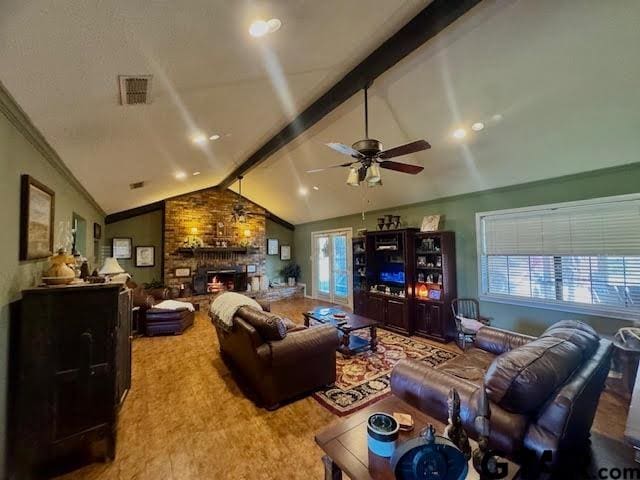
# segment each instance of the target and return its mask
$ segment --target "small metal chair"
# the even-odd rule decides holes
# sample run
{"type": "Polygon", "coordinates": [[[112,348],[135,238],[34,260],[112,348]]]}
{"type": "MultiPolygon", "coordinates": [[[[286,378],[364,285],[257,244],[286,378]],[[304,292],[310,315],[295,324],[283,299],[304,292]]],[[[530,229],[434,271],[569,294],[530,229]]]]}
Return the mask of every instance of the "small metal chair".
{"type": "Polygon", "coordinates": [[[472,298],[457,298],[452,300],[451,306],[457,330],[456,342],[462,350],[466,350],[467,346],[474,342],[477,331],[468,329],[463,326],[462,319],[474,320],[488,326],[491,319],[480,315],[479,300],[472,298]]]}

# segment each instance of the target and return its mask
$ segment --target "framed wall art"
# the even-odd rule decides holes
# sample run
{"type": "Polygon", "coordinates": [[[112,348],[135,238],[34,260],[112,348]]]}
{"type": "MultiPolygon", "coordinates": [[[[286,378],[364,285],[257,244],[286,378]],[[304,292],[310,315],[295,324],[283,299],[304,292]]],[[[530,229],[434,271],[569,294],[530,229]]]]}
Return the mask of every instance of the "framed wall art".
{"type": "Polygon", "coordinates": [[[132,239],[128,237],[114,237],[112,240],[112,256],[117,259],[132,259],[132,239]]]}
{"type": "Polygon", "coordinates": [[[247,264],[246,267],[246,272],[249,273],[256,273],[257,271],[257,264],[247,264]]]}
{"type": "Polygon", "coordinates": [[[101,235],[102,229],[100,224],[98,223],[94,223],[93,226],[93,231],[94,239],[99,240],[97,239],[101,239],[101,235]]]}
{"type": "Polygon", "coordinates": [[[155,246],[136,246],[135,267],[151,267],[155,266],[155,246]]]}
{"type": "Polygon", "coordinates": [[[19,260],[30,260],[50,257],[53,253],[53,236],[55,201],[55,192],[25,173],[21,178],[20,234],[20,245],[19,260]]]}
{"type": "Polygon", "coordinates": [[[281,246],[280,255],[280,259],[283,260],[290,260],[291,258],[291,246],[289,245],[283,245],[281,246]]]}
{"type": "Polygon", "coordinates": [[[270,238],[271,239],[267,239],[267,254],[270,255],[278,255],[279,251],[279,243],[278,239],[270,238]]]}
{"type": "Polygon", "coordinates": [[[174,276],[177,278],[182,278],[191,277],[191,268],[189,267],[179,267],[174,269],[174,276]]]}

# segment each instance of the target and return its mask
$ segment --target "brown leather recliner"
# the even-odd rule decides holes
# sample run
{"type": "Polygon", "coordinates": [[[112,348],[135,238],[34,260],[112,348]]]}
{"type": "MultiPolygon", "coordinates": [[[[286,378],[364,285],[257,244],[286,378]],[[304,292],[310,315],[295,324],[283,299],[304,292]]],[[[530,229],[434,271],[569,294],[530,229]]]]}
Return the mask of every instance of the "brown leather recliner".
{"type": "Polygon", "coordinates": [[[590,431],[600,396],[609,371],[612,352],[611,342],[600,338],[594,330],[583,322],[563,321],[552,326],[537,338],[485,326],[479,330],[473,348],[437,369],[417,361],[400,361],[391,374],[391,388],[393,393],[429,415],[442,421],[447,420],[447,399],[450,388],[456,388],[461,398],[461,417],[465,428],[472,438],[476,438],[474,423],[477,411],[477,401],[483,385],[490,401],[491,419],[490,446],[515,462],[526,462],[529,468],[540,468],[542,458],[553,471],[566,466],[576,452],[582,453],[589,444],[590,431]],[[551,451],[551,458],[542,456],[545,451],[551,451]]]}
{"type": "Polygon", "coordinates": [[[269,409],[276,409],[282,401],[336,382],[336,351],[338,344],[338,332],[331,324],[307,328],[272,314],[246,306],[239,309],[234,317],[232,328],[227,332],[218,319],[212,316],[212,321],[216,330],[223,359],[236,371],[240,374],[257,396],[260,403],[269,409]]]}

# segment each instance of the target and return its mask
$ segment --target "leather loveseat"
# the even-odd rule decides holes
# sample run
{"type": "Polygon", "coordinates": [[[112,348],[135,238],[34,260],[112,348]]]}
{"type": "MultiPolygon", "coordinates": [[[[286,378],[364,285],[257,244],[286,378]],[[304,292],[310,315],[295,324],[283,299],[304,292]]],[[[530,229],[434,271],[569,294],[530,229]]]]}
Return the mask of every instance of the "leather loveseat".
{"type": "Polygon", "coordinates": [[[338,345],[338,334],[336,328],[330,325],[317,326],[308,328],[276,315],[247,306],[237,309],[231,330],[227,331],[216,317],[211,317],[216,330],[223,359],[238,373],[258,397],[259,403],[269,409],[276,409],[282,401],[336,382],[336,349],[338,345]]]}
{"type": "Polygon", "coordinates": [[[465,428],[472,438],[476,438],[474,424],[479,394],[484,387],[490,402],[491,417],[490,447],[516,462],[539,468],[544,462],[550,470],[556,470],[568,464],[576,453],[581,458],[589,444],[590,430],[610,366],[613,345],[608,341],[600,338],[590,326],[577,321],[562,321],[553,325],[537,338],[485,326],[479,330],[473,348],[437,369],[417,361],[405,360],[398,363],[391,374],[391,388],[393,393],[429,415],[442,421],[447,420],[447,399],[450,388],[456,388],[461,398],[461,417],[465,428]]]}

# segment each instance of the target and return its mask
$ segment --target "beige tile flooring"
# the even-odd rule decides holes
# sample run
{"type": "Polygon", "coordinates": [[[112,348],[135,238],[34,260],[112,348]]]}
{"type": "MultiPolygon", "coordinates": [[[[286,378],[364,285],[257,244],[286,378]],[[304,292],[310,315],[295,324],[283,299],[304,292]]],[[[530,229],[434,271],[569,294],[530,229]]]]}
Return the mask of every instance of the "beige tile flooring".
{"type": "MultiPolygon", "coordinates": [[[[116,460],[108,464],[96,463],[61,477],[67,480],[85,479],[90,480],[177,480],[196,479],[201,480],[318,479],[322,478],[321,451],[314,443],[314,434],[336,418],[309,396],[271,412],[258,408],[242,394],[220,358],[214,329],[205,314],[197,314],[194,326],[183,335],[135,339],[133,346],[133,386],[120,414],[116,460]]],[[[621,439],[626,416],[624,404],[611,395],[604,394],[594,428],[613,438],[621,439]]],[[[272,309],[301,323],[301,313],[320,302],[300,299],[275,303],[272,309]]]]}

